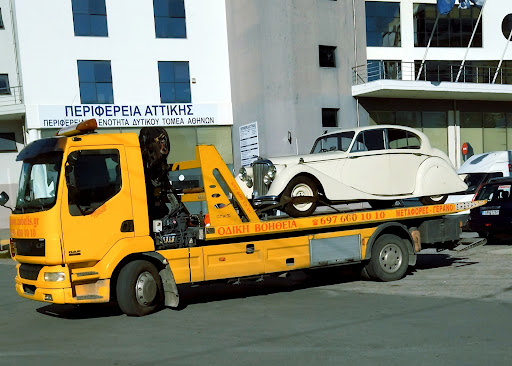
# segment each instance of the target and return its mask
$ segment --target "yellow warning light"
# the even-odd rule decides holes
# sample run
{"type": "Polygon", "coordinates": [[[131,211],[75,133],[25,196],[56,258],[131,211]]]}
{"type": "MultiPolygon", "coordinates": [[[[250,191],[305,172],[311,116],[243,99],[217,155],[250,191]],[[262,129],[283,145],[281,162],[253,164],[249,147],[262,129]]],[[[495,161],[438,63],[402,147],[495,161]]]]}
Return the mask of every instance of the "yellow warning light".
{"type": "Polygon", "coordinates": [[[89,119],[84,121],[65,127],[59,130],[56,134],[56,136],[66,136],[68,137],[73,136],[90,133],[94,132],[97,128],[97,123],[96,119],[89,119]]]}

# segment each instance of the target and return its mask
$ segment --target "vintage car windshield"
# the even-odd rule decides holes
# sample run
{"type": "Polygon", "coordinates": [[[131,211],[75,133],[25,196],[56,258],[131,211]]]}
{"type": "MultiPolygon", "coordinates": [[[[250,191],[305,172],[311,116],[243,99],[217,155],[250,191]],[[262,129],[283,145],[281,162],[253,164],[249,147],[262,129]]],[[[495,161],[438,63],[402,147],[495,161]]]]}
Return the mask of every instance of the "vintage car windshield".
{"type": "Polygon", "coordinates": [[[332,151],[347,151],[354,136],[354,131],[349,131],[336,134],[329,135],[321,137],[316,140],[311,152],[311,154],[332,151]]]}
{"type": "Polygon", "coordinates": [[[43,211],[53,207],[56,201],[57,187],[63,154],[60,152],[52,152],[33,158],[24,160],[21,171],[19,186],[15,210],[15,213],[26,213],[43,211]]]}

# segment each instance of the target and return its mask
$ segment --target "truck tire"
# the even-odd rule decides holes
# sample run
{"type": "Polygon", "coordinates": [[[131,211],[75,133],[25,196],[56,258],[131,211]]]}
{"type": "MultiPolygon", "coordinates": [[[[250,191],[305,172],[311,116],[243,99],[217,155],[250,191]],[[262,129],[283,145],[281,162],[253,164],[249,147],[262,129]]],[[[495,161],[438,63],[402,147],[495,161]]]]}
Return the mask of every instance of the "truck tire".
{"type": "Polygon", "coordinates": [[[303,217],[310,216],[316,209],[318,202],[318,190],[317,186],[313,180],[304,176],[297,176],[291,180],[283,192],[283,196],[292,198],[302,196],[309,196],[313,197],[312,202],[296,204],[291,203],[287,203],[284,207],[285,212],[292,217],[303,217]]]}
{"type": "Polygon", "coordinates": [[[120,271],[116,286],[117,302],[122,312],[129,316],[143,316],[153,312],[163,305],[163,293],[161,280],[156,268],[150,262],[142,260],[135,260],[125,265],[120,271]]]}
{"type": "Polygon", "coordinates": [[[399,280],[404,276],[408,266],[408,250],[405,242],[398,236],[390,234],[384,234],[377,239],[372,247],[370,260],[365,267],[364,270],[371,279],[385,282],[399,280]]]}
{"type": "Polygon", "coordinates": [[[444,204],[446,201],[448,197],[447,195],[439,195],[437,196],[428,196],[422,197],[419,199],[422,204],[425,205],[431,205],[444,204]]]}

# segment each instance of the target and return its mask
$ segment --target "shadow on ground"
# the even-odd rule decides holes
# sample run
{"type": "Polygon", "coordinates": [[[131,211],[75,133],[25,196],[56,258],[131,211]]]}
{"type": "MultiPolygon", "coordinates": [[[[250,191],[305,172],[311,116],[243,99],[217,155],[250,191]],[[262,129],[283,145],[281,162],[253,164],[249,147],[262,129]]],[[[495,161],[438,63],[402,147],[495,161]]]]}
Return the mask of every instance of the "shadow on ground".
{"type": "MultiPolygon", "coordinates": [[[[361,281],[361,265],[357,264],[330,268],[301,270],[279,275],[246,279],[208,283],[199,285],[179,285],[180,305],[176,310],[183,310],[189,305],[267,295],[285,292],[291,292],[311,288],[361,281]]],[[[52,304],[37,309],[38,312],[45,315],[67,319],[81,319],[109,317],[123,315],[116,304],[86,304],[77,306],[52,304]]],[[[465,257],[453,257],[449,254],[443,253],[435,253],[431,254],[419,254],[416,266],[410,268],[406,275],[412,275],[416,272],[423,270],[452,266],[456,267],[472,265],[477,263],[465,257]]]]}

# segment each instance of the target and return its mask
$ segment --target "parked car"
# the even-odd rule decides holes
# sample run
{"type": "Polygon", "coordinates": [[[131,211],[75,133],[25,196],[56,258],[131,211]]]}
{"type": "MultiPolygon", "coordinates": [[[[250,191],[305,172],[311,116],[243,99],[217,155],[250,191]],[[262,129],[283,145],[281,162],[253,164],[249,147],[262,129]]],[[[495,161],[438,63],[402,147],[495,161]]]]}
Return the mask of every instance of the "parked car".
{"type": "MultiPolygon", "coordinates": [[[[455,203],[468,201],[472,200],[479,188],[492,178],[503,177],[510,177],[512,169],[512,151],[497,151],[478,154],[472,156],[456,171],[468,186],[467,190],[449,195],[446,203],[455,203]]],[[[469,210],[463,212],[461,213],[469,213],[469,210]]]]}
{"type": "Polygon", "coordinates": [[[237,179],[247,198],[251,199],[254,206],[284,205],[285,212],[293,217],[307,216],[313,213],[318,204],[342,203],[367,201],[375,208],[389,207],[398,199],[419,197],[423,204],[434,204],[446,202],[447,194],[467,190],[467,185],[459,178],[447,156],[442,151],[432,148],[426,134],[411,128],[394,125],[380,125],[339,130],[321,136],[316,139],[310,154],[306,155],[258,159],[249,167],[241,169],[237,179]]]}
{"type": "Polygon", "coordinates": [[[470,211],[469,217],[467,225],[469,230],[477,232],[479,236],[484,238],[498,236],[502,234],[508,234],[512,233],[511,229],[512,225],[512,197],[511,193],[512,181],[511,177],[503,178],[492,178],[484,185],[478,191],[475,196],[475,200],[488,200],[486,204],[470,211]]]}

